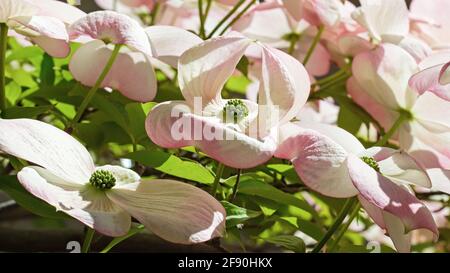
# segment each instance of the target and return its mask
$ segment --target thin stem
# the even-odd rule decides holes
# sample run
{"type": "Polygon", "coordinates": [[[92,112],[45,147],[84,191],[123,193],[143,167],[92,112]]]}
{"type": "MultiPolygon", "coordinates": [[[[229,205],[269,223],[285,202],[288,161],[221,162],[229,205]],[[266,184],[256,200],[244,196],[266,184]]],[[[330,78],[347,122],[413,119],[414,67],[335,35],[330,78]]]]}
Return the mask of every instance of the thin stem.
{"type": "Polygon", "coordinates": [[[358,203],[353,209],[349,216],[348,220],[347,221],[341,228],[335,237],[335,239],[331,245],[328,251],[329,252],[333,252],[336,248],[338,246],[339,242],[345,234],[351,224],[356,217],[359,213],[360,208],[361,210],[361,205],[358,203]]]}
{"type": "Polygon", "coordinates": [[[295,35],[290,41],[290,45],[288,50],[288,54],[292,55],[294,53],[296,46],[296,45],[298,41],[300,36],[295,35]]]}
{"type": "Polygon", "coordinates": [[[223,18],[215,27],[211,32],[206,38],[207,39],[211,38],[220,28],[239,8],[245,1],[246,0],[240,0],[223,18]]]}
{"type": "Polygon", "coordinates": [[[135,138],[133,136],[132,141],[132,151],[133,153],[137,152],[137,143],[135,138]]]}
{"type": "Polygon", "coordinates": [[[7,106],[6,102],[5,81],[6,57],[7,43],[8,27],[5,23],[0,23],[0,112],[1,116],[3,116],[7,106]]]}
{"type": "Polygon", "coordinates": [[[340,78],[341,76],[346,74],[347,72],[343,69],[338,70],[338,71],[331,75],[321,79],[315,82],[313,85],[317,86],[318,85],[320,86],[333,81],[336,79],[340,78]]]}
{"type": "Polygon", "coordinates": [[[197,2],[198,16],[200,20],[200,28],[198,32],[198,33],[201,38],[205,38],[205,19],[203,16],[203,0],[198,0],[197,2]]]}
{"type": "Polygon", "coordinates": [[[198,2],[198,10],[199,14],[200,22],[199,36],[203,39],[207,38],[206,37],[206,33],[205,28],[206,21],[209,14],[210,9],[212,4],[212,0],[207,0],[206,8],[204,12],[203,11],[203,2],[204,1],[200,0],[198,2]]]}
{"type": "Polygon", "coordinates": [[[234,186],[233,189],[232,195],[230,200],[232,203],[235,199],[237,194],[240,181],[240,179],[242,171],[241,169],[238,169],[236,181],[234,186]]]}
{"type": "Polygon", "coordinates": [[[99,253],[107,253],[116,246],[122,242],[139,233],[146,228],[142,225],[140,225],[135,228],[131,230],[130,231],[127,235],[120,237],[115,238],[99,253]]]}
{"type": "Polygon", "coordinates": [[[84,253],[88,253],[90,248],[95,231],[95,230],[91,228],[87,228],[87,230],[85,234],[85,236],[82,247],[81,252],[84,253]]]}
{"type": "Polygon", "coordinates": [[[150,20],[149,24],[152,25],[154,25],[160,8],[160,4],[159,3],[155,3],[155,4],[152,11],[151,10],[150,16],[150,20]]]}
{"type": "Polygon", "coordinates": [[[356,198],[349,198],[351,199],[347,199],[346,203],[345,203],[343,208],[341,211],[333,224],[324,236],[318,243],[311,252],[312,253],[317,253],[321,251],[321,250],[331,238],[341,225],[350,211],[351,211],[357,200],[356,198]]]}
{"type": "Polygon", "coordinates": [[[221,31],[220,35],[222,35],[242,17],[248,10],[256,1],[257,0],[253,0],[247,4],[237,16],[233,18],[229,24],[221,31]]]}
{"type": "Polygon", "coordinates": [[[203,12],[203,0],[198,0],[197,5],[199,16],[200,23],[199,32],[199,36],[203,39],[205,36],[205,18],[203,12]]]}
{"type": "Polygon", "coordinates": [[[9,160],[10,165],[12,166],[14,170],[18,172],[24,168],[27,164],[20,159],[17,158],[13,156],[7,156],[6,158],[10,159],[9,160]]]}
{"type": "Polygon", "coordinates": [[[306,65],[309,61],[313,54],[316,47],[320,41],[322,35],[324,30],[324,26],[320,26],[316,35],[314,38],[314,39],[303,61],[303,65],[306,65]]]}
{"type": "Polygon", "coordinates": [[[342,76],[342,75],[335,80],[327,83],[322,86],[321,87],[320,89],[314,92],[312,92],[310,97],[309,100],[314,100],[323,99],[327,97],[329,97],[333,95],[330,91],[329,93],[330,90],[334,85],[343,83],[349,76],[347,75],[342,76]]]}
{"type": "Polygon", "coordinates": [[[213,187],[211,191],[211,195],[216,196],[216,194],[221,177],[222,177],[225,166],[221,163],[219,163],[218,167],[217,165],[216,175],[213,183],[213,187]]]}
{"type": "Polygon", "coordinates": [[[206,25],[206,21],[208,17],[209,13],[211,9],[212,4],[212,0],[207,0],[207,4],[204,14],[204,22],[206,25]]]}
{"type": "Polygon", "coordinates": [[[79,122],[84,112],[94,96],[96,92],[100,87],[107,75],[111,69],[119,53],[121,46],[122,45],[115,45],[114,49],[106,65],[95,84],[89,91],[79,108],[75,117],[74,118],[71,122],[69,128],[70,128],[74,125],[79,122]]]}
{"type": "Polygon", "coordinates": [[[388,132],[373,146],[382,146],[386,145],[392,136],[396,133],[398,129],[404,122],[410,118],[410,113],[404,110],[401,110],[398,119],[396,120],[394,124],[388,132]]]}
{"type": "Polygon", "coordinates": [[[330,88],[336,85],[337,84],[344,82],[351,76],[347,74],[341,74],[341,75],[332,81],[327,82],[322,85],[320,90],[322,90],[330,88]]]}

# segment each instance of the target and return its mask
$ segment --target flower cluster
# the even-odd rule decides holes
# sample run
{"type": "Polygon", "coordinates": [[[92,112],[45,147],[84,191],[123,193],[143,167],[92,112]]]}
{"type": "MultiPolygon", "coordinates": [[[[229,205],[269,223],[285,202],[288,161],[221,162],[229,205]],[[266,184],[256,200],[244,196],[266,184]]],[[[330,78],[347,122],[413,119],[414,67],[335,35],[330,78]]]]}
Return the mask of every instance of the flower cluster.
{"type": "Polygon", "coordinates": [[[332,228],[314,244],[313,252],[335,250],[355,217],[365,215],[386,232],[398,252],[409,252],[413,243],[413,231],[418,230],[433,242],[439,240],[439,217],[431,208],[431,200],[419,200],[417,193],[431,193],[446,198],[450,191],[450,42],[450,1],[413,0],[409,7],[404,0],[359,0],[360,4],[338,0],[243,0],[229,1],[95,0],[103,10],[86,14],[75,6],[52,0],[0,0],[0,21],[2,33],[0,93],[0,150],[8,163],[18,159],[23,166],[14,165],[18,181],[28,192],[100,233],[114,237],[126,235],[134,218],[155,234],[171,242],[184,244],[204,242],[224,234],[225,224],[243,218],[241,224],[253,217],[236,216],[236,208],[254,210],[258,206],[268,221],[274,217],[260,197],[275,201],[287,193],[290,205],[304,202],[313,225],[321,223],[321,198],[347,199],[341,210],[331,207],[339,214],[332,228]],[[21,91],[20,99],[10,99],[6,77],[14,80],[12,64],[5,62],[12,49],[7,43],[8,37],[23,46],[38,45],[52,62],[51,73],[55,74],[57,60],[67,60],[67,66],[57,68],[67,72],[45,87],[41,64],[39,88],[21,91]],[[42,107],[42,101],[56,111],[20,116],[17,109],[42,107]],[[97,168],[94,162],[107,164],[126,156],[136,161],[128,167],[105,165],[97,168]],[[297,181],[286,181],[285,173],[272,168],[281,165],[294,171],[297,181]],[[163,154],[178,159],[171,168],[164,168],[163,154]],[[200,169],[181,171],[186,164],[200,168],[209,179],[197,178],[200,169]],[[265,195],[251,183],[273,188],[265,195]],[[89,140],[98,130],[102,137],[97,145],[89,140]],[[294,196],[282,189],[300,184],[294,196]],[[72,113],[61,109],[60,104],[71,105],[72,113]],[[211,195],[200,188],[206,185],[211,188],[211,195]],[[71,89],[57,90],[65,82],[71,89]],[[44,92],[44,87],[61,93],[44,92]],[[112,156],[103,156],[106,148],[112,156]]]}

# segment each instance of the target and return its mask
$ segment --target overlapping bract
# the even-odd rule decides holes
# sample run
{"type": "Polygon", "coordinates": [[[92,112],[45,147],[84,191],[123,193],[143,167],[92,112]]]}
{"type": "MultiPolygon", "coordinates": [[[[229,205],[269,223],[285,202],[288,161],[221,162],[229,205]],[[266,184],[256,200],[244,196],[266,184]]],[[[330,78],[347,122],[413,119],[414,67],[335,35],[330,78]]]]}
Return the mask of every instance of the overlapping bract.
{"type": "Polygon", "coordinates": [[[119,166],[108,166],[96,167],[89,153],[83,145],[66,133],[52,126],[42,122],[28,119],[6,120],[0,119],[0,151],[37,165],[23,168],[17,175],[20,182],[29,192],[53,206],[59,211],[66,213],[99,232],[113,237],[126,235],[130,228],[132,215],[155,234],[171,242],[186,244],[203,242],[223,234],[226,214],[221,204],[207,193],[191,185],[171,180],[142,180],[137,173],[119,166]],[[108,171],[116,178],[115,186],[105,190],[97,189],[88,182],[96,170],[108,171]]]}

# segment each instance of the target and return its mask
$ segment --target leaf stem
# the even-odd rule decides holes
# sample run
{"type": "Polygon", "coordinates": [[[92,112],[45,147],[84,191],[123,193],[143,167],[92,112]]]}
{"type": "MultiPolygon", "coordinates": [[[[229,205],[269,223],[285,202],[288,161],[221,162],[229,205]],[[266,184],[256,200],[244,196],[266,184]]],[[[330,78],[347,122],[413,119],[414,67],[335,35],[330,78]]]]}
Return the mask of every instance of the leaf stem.
{"type": "Polygon", "coordinates": [[[354,198],[349,198],[344,205],[344,206],[333,224],[324,236],[318,243],[311,252],[312,253],[317,253],[321,251],[321,250],[331,238],[341,225],[350,211],[351,211],[356,204],[358,199],[354,198]]]}
{"type": "Polygon", "coordinates": [[[346,81],[351,75],[349,75],[345,73],[340,75],[333,80],[329,81],[325,83],[321,86],[321,90],[324,89],[328,89],[334,86],[335,85],[346,81]]]}
{"type": "Polygon", "coordinates": [[[316,91],[311,93],[309,100],[313,100],[324,99],[326,98],[335,95],[331,92],[329,92],[331,88],[335,86],[336,85],[344,83],[348,78],[350,76],[346,75],[341,75],[332,81],[330,81],[322,85],[320,89],[316,91]]]}
{"type": "Polygon", "coordinates": [[[299,34],[293,34],[295,35],[291,35],[289,40],[290,44],[288,50],[288,54],[291,55],[294,53],[296,46],[300,39],[301,35],[299,34]]]}
{"type": "Polygon", "coordinates": [[[199,30],[199,35],[203,40],[205,37],[205,18],[203,12],[203,0],[198,0],[197,2],[197,6],[198,10],[200,23],[199,30]]]}
{"type": "Polygon", "coordinates": [[[120,237],[115,238],[99,253],[107,253],[116,246],[122,242],[139,233],[143,230],[145,229],[144,225],[140,225],[135,228],[131,229],[128,234],[125,235],[120,237]]]}
{"type": "Polygon", "coordinates": [[[394,124],[388,132],[373,146],[382,146],[386,145],[392,136],[396,133],[399,128],[403,123],[411,118],[411,114],[408,111],[404,110],[400,110],[399,113],[400,114],[398,118],[395,122],[394,124]]]}
{"type": "Polygon", "coordinates": [[[249,2],[236,17],[231,20],[225,28],[221,31],[220,35],[222,35],[242,17],[248,10],[256,1],[257,0],[253,0],[249,2]]]}
{"type": "Polygon", "coordinates": [[[94,229],[88,227],[86,231],[85,236],[82,247],[81,252],[84,253],[88,253],[90,248],[95,231],[94,229]]]}
{"type": "Polygon", "coordinates": [[[7,106],[6,101],[5,81],[6,61],[7,39],[8,31],[8,26],[4,23],[0,23],[0,114],[2,118],[3,116],[7,106]]]}
{"type": "Polygon", "coordinates": [[[120,51],[121,45],[115,45],[114,49],[109,59],[102,72],[97,80],[95,84],[89,91],[79,108],[76,115],[70,123],[69,128],[73,127],[75,124],[79,122],[84,112],[94,96],[96,92],[100,87],[106,77],[110,71],[120,51]]]}
{"type": "Polygon", "coordinates": [[[328,83],[335,81],[337,79],[338,79],[344,75],[348,74],[347,73],[344,69],[341,69],[336,72],[326,77],[319,80],[312,84],[315,86],[321,86],[328,83]]]}
{"type": "Polygon", "coordinates": [[[316,35],[309,49],[308,50],[306,55],[303,61],[303,65],[307,66],[306,65],[309,61],[313,54],[316,47],[320,41],[322,35],[324,30],[324,26],[320,26],[316,35]]]}
{"type": "Polygon", "coordinates": [[[151,12],[150,13],[150,23],[149,21],[150,26],[154,25],[156,21],[156,18],[158,14],[160,7],[160,3],[156,2],[151,12]]]}
{"type": "Polygon", "coordinates": [[[219,163],[218,167],[217,165],[216,175],[213,184],[213,186],[211,191],[211,195],[216,196],[216,194],[220,180],[223,174],[224,168],[225,170],[225,165],[222,164],[222,163],[219,163]]]}
{"type": "Polygon", "coordinates": [[[335,237],[335,238],[328,251],[329,252],[333,252],[336,248],[338,246],[339,242],[342,238],[355,218],[359,213],[360,208],[361,210],[361,205],[358,203],[353,209],[349,216],[347,221],[341,228],[335,237]]]}
{"type": "Polygon", "coordinates": [[[211,32],[206,38],[207,39],[211,38],[220,28],[239,8],[245,1],[246,0],[240,0],[222,19],[214,28],[211,32]]]}
{"type": "Polygon", "coordinates": [[[237,171],[237,176],[235,184],[233,188],[233,189],[232,195],[230,200],[232,203],[235,199],[237,194],[240,181],[240,179],[242,171],[243,170],[239,169],[237,171]]]}
{"type": "Polygon", "coordinates": [[[208,17],[212,4],[212,0],[207,0],[207,6],[204,13],[204,22],[206,25],[206,21],[208,17]]]}

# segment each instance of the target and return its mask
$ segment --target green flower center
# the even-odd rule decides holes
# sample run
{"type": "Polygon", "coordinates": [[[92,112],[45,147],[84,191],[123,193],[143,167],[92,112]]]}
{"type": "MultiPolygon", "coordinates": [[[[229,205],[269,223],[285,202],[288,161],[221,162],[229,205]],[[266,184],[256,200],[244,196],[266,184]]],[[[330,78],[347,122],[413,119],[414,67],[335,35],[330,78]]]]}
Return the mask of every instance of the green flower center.
{"type": "Polygon", "coordinates": [[[414,116],[413,115],[409,110],[405,109],[399,109],[398,111],[400,114],[404,119],[404,120],[409,121],[414,120],[414,116]]]}
{"type": "Polygon", "coordinates": [[[291,42],[292,41],[298,41],[300,38],[301,34],[294,32],[286,34],[282,37],[283,40],[291,42]]]}
{"type": "Polygon", "coordinates": [[[378,163],[373,157],[368,157],[364,156],[360,159],[363,161],[373,169],[378,172],[380,171],[380,169],[378,163]]]}
{"type": "Polygon", "coordinates": [[[92,175],[89,181],[91,185],[98,189],[103,190],[110,189],[114,187],[116,183],[116,179],[111,172],[103,170],[96,170],[92,175]]]}
{"type": "Polygon", "coordinates": [[[247,107],[243,101],[239,99],[230,99],[223,108],[223,120],[227,122],[231,120],[235,123],[237,123],[241,120],[249,115],[249,111],[247,107]]]}

